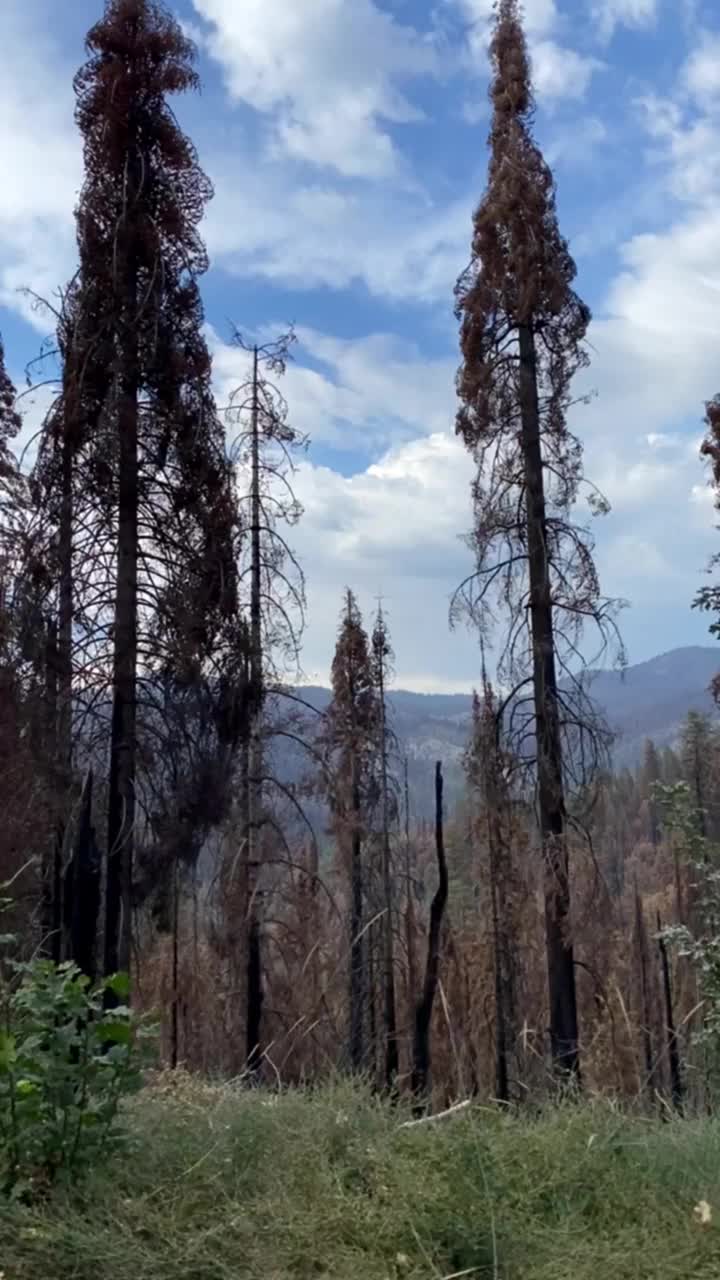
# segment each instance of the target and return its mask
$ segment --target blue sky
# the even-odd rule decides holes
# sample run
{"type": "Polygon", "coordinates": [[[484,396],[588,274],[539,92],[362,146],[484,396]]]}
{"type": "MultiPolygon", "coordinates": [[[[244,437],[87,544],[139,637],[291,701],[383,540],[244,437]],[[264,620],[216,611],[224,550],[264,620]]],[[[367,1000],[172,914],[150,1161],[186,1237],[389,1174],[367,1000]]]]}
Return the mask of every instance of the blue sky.
{"type": "MultiPolygon", "coordinates": [[[[453,434],[456,327],[452,312],[453,282],[467,261],[472,210],[484,187],[487,158],[487,0],[178,0],[175,10],[199,43],[203,93],[175,104],[217,189],[204,228],[213,263],[203,286],[219,401],[242,379],[242,361],[229,342],[231,322],[250,332],[296,324],[301,342],[283,387],[295,422],[313,441],[296,483],[306,513],[294,539],[305,569],[309,597],[303,665],[309,678],[326,679],[343,588],[353,585],[368,615],[382,592],[395,644],[398,683],[418,689],[465,689],[478,679],[478,654],[472,635],[447,632],[448,597],[470,566],[462,535],[469,526],[470,463],[453,434]]],[[[557,173],[560,220],[578,262],[578,288],[593,309],[590,370],[577,390],[597,393],[573,412],[573,426],[585,443],[587,472],[609,497],[613,513],[594,526],[603,589],[631,601],[622,623],[631,662],[681,644],[707,641],[706,620],[689,609],[707,559],[720,545],[712,499],[698,455],[704,401],[720,389],[720,9],[701,0],[526,0],[525,13],[538,99],[537,134],[557,173]]],[[[82,176],[73,119],[72,75],[83,58],[83,33],[101,11],[101,0],[3,0],[0,11],[3,70],[0,89],[0,318],[10,370],[18,381],[50,325],[17,290],[25,284],[47,297],[68,278],[74,263],[72,209],[82,176]]],[[[47,392],[25,400],[28,437],[39,422],[47,392]]]]}

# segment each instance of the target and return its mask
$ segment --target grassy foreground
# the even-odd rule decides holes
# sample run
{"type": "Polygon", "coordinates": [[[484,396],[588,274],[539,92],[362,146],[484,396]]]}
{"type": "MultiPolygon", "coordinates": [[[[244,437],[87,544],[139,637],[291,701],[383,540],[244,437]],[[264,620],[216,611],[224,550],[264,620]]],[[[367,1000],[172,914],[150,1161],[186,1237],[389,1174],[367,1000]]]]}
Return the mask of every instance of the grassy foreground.
{"type": "Polygon", "coordinates": [[[664,1122],[625,1118],[604,1105],[559,1109],[538,1119],[503,1116],[479,1106],[435,1124],[399,1129],[403,1115],[346,1083],[311,1096],[289,1093],[279,1098],[210,1087],[181,1076],[175,1085],[161,1084],[131,1102],[132,1152],[118,1156],[82,1190],[36,1209],[0,1204],[0,1274],[4,1280],[262,1280],[439,1280],[456,1275],[542,1280],[717,1280],[720,1275],[720,1122],[664,1122]],[[713,1219],[703,1224],[694,1209],[707,1201],[713,1219]]]}

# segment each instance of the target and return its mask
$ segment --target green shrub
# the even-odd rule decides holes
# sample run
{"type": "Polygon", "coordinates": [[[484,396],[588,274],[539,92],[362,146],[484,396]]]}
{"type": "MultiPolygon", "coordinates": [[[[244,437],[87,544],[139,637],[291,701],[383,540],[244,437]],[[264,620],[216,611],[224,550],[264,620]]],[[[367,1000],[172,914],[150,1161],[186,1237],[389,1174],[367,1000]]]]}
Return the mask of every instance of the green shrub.
{"type": "Polygon", "coordinates": [[[37,960],[28,964],[11,966],[17,978],[2,991],[3,1015],[0,1031],[0,1183],[6,1194],[20,1196],[39,1195],[60,1178],[71,1182],[124,1138],[118,1115],[121,1097],[139,1086],[144,1030],[125,1003],[105,1008],[109,992],[114,1002],[128,998],[128,978],[121,974],[93,986],[74,964],[37,960]]]}

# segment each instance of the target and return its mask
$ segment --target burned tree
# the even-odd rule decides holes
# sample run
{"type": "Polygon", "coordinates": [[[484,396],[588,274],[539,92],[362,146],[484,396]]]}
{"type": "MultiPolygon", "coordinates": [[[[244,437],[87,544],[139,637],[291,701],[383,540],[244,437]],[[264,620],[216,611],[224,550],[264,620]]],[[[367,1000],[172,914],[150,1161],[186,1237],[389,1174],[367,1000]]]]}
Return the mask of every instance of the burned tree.
{"type": "Polygon", "coordinates": [[[439,981],[441,950],[441,931],[449,890],[449,883],[444,836],[443,789],[442,763],[437,761],[435,772],[435,844],[438,874],[438,887],[431,903],[425,972],[422,993],[416,1007],[413,1044],[412,1091],[419,1107],[431,1088],[431,1067],[430,1036],[433,1008],[439,981]]]}
{"type": "Polygon", "coordinates": [[[83,599],[75,612],[74,644],[92,655],[92,673],[102,670],[108,650],[111,697],[104,969],[108,972],[129,967],[134,853],[138,794],[139,680],[156,702],[153,681],[186,688],[214,658],[219,635],[236,643],[236,510],[221,428],[210,391],[210,359],[202,333],[202,310],[197,280],[208,264],[197,228],[212,190],[167,103],[168,96],[196,87],[193,46],[163,5],[147,0],[107,0],[104,16],[87,34],[88,61],[76,76],[77,120],[84,143],[85,178],[76,215],[80,266],[73,293],[79,338],[70,357],[71,382],[65,381],[63,412],[80,400],[88,428],[74,456],[76,481],[88,494],[94,554],[74,592],[83,599]]]}
{"type": "Polygon", "coordinates": [[[510,941],[513,930],[513,874],[510,835],[511,802],[508,783],[510,761],[505,757],[500,740],[500,726],[497,719],[495,694],[485,674],[482,698],[474,694],[471,739],[465,761],[466,772],[476,806],[473,816],[474,833],[486,848],[489,885],[493,955],[495,1022],[495,1095],[501,1101],[510,1101],[510,1061],[516,1013],[516,969],[510,941]]]}
{"type": "Polygon", "coordinates": [[[349,957],[349,1033],[348,1056],[352,1070],[360,1072],[367,1064],[366,1025],[368,1005],[365,923],[366,873],[364,850],[376,783],[375,772],[378,710],[370,649],[354,594],[348,589],[332,669],[332,700],[326,715],[326,742],[329,759],[329,799],[337,845],[349,885],[348,939],[349,957]]]}
{"type": "Polygon", "coordinates": [[[381,605],[377,613],[371,640],[372,669],[377,701],[380,798],[380,829],[382,884],[382,968],[384,1052],[384,1081],[388,1090],[393,1088],[399,1070],[394,955],[394,926],[395,918],[390,829],[393,803],[391,790],[390,763],[391,732],[388,722],[387,687],[393,653],[385,617],[381,605]]]}
{"type": "MultiPolygon", "coordinates": [[[[0,839],[0,884],[7,884],[15,879],[29,860],[37,830],[36,814],[42,809],[43,777],[38,756],[38,728],[43,725],[42,639],[27,664],[27,645],[23,644],[20,601],[18,597],[18,576],[26,495],[23,481],[13,449],[13,442],[21,427],[21,419],[16,407],[15,389],[6,369],[3,346],[0,339],[0,811],[4,815],[0,839]],[[24,678],[25,667],[29,667],[30,679],[24,678]]],[[[4,926],[13,930],[24,914],[17,900],[10,920],[4,926]]],[[[26,889],[27,876],[22,876],[22,891],[26,889]]]]}
{"type": "MultiPolygon", "coordinates": [[[[243,848],[241,907],[245,932],[245,1018],[247,1062],[254,1068],[259,1060],[262,1013],[262,923],[260,911],[262,848],[269,835],[265,807],[266,793],[275,781],[268,764],[268,746],[273,734],[272,716],[268,714],[268,695],[278,695],[289,672],[297,676],[305,604],[303,572],[280,528],[295,525],[303,512],[292,490],[293,455],[307,446],[307,440],[289,423],[288,406],[275,381],[284,375],[294,339],[292,330],[267,344],[249,343],[237,329],[234,336],[235,346],[249,358],[248,378],[232,395],[228,416],[235,435],[232,454],[243,484],[240,500],[243,522],[249,532],[249,544],[240,573],[249,611],[248,685],[250,709],[249,735],[242,756],[240,840],[243,848]]],[[[277,715],[277,698],[272,708],[277,715]]]]}
{"type": "MultiPolygon", "coordinates": [[[[471,263],[457,283],[456,297],[463,362],[459,372],[457,431],[479,465],[473,491],[475,518],[472,539],[476,570],[457,596],[484,632],[499,605],[507,617],[507,637],[499,667],[503,683],[512,691],[506,705],[512,752],[535,769],[539,828],[544,864],[551,1053],[557,1071],[566,1078],[579,1072],[578,1035],[567,840],[566,792],[576,770],[585,773],[592,741],[588,721],[591,710],[582,676],[577,675],[583,622],[595,621],[604,641],[614,615],[612,603],[602,598],[593,559],[593,542],[586,528],[573,524],[570,517],[583,480],[581,444],[567,427],[573,375],[587,364],[584,340],[591,313],[571,288],[576,268],[557,226],[554,179],[532,137],[533,100],[528,59],[517,0],[500,0],[491,47],[493,78],[490,93],[493,108],[488,188],[474,215],[471,263]]],[[[605,510],[605,502],[591,490],[591,508],[605,510]]]]}

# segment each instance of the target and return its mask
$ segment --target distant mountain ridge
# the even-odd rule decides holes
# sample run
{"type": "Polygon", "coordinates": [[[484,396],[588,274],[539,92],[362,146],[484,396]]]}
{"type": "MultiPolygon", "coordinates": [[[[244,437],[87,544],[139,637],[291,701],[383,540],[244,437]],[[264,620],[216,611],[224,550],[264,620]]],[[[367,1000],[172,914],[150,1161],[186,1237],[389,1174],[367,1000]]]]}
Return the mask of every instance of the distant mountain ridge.
{"type": "MultiPolygon", "coordinates": [[[[597,670],[592,673],[592,695],[616,736],[612,757],[616,768],[638,764],[645,739],[652,738],[659,747],[675,745],[688,710],[718,714],[709,691],[710,682],[720,669],[720,647],[692,646],[675,649],[620,671],[597,670]]],[[[420,693],[399,689],[390,694],[393,727],[408,759],[410,783],[416,813],[429,815],[431,763],[439,758],[445,763],[448,803],[462,784],[462,757],[469,735],[471,700],[470,695],[420,693]]],[[[330,690],[319,686],[303,686],[302,697],[321,711],[329,704],[330,690]]]]}

